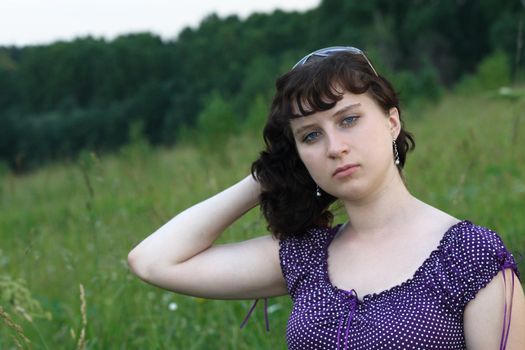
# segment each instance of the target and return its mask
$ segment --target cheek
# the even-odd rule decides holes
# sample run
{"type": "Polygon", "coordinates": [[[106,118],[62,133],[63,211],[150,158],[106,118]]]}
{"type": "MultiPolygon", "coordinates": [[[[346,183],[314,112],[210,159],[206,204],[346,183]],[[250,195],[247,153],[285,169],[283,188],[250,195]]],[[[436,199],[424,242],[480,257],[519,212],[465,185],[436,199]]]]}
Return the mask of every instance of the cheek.
{"type": "Polygon", "coordinates": [[[318,155],[313,152],[309,150],[310,151],[299,151],[298,153],[300,158],[307,170],[314,180],[318,177],[317,174],[321,172],[322,166],[320,163],[319,159],[320,159],[318,155]]]}

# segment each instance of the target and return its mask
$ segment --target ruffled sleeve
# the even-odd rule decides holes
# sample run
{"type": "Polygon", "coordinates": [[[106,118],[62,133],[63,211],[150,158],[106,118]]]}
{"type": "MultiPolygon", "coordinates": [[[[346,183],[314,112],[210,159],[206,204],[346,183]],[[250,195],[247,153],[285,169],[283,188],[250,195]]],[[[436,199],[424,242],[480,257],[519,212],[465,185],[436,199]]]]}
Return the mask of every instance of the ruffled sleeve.
{"type": "MultiPolygon", "coordinates": [[[[448,232],[442,247],[440,247],[435,265],[430,270],[427,284],[441,299],[444,307],[448,308],[453,314],[462,314],[468,302],[475,298],[478,292],[482,289],[502,270],[509,269],[517,276],[519,275],[516,263],[511,253],[507,250],[498,234],[487,228],[475,225],[469,221],[465,220],[452,227],[448,232]]],[[[507,275],[511,277],[508,271],[507,275]]]]}
{"type": "Polygon", "coordinates": [[[511,322],[512,304],[515,283],[519,283],[520,277],[516,262],[513,256],[507,249],[497,233],[489,229],[466,222],[457,233],[449,250],[450,254],[449,261],[454,263],[454,270],[462,287],[462,291],[459,295],[459,307],[463,311],[466,305],[502,270],[505,286],[502,332],[500,339],[500,350],[505,349],[511,322]],[[507,288],[507,279],[509,279],[510,288],[507,288]],[[516,276],[518,281],[514,280],[516,276]]]}
{"type": "Polygon", "coordinates": [[[307,231],[304,236],[296,237],[281,238],[280,243],[279,255],[282,272],[285,279],[290,297],[295,301],[306,281],[308,276],[316,266],[319,266],[319,262],[320,256],[329,232],[331,228],[315,228],[307,231]]]}
{"type": "Polygon", "coordinates": [[[513,256],[506,248],[501,239],[497,233],[487,228],[468,223],[462,226],[455,238],[451,252],[457,262],[457,266],[464,282],[464,289],[460,296],[460,302],[463,309],[469,301],[475,298],[476,294],[483,288],[501,271],[505,269],[510,269],[519,277],[517,265],[513,256]]]}
{"type": "MultiPolygon", "coordinates": [[[[314,268],[314,264],[319,264],[320,255],[328,236],[332,229],[328,228],[316,228],[307,231],[303,236],[285,238],[279,241],[279,256],[282,273],[286,281],[288,291],[291,297],[294,302],[299,295],[309,275],[314,268]]],[[[259,300],[260,299],[256,299],[249,310],[245,318],[241,323],[240,328],[244,327],[252,314],[259,300]]],[[[267,308],[268,308],[268,300],[264,297],[264,310],[266,329],[269,332],[269,324],[267,308]]]]}

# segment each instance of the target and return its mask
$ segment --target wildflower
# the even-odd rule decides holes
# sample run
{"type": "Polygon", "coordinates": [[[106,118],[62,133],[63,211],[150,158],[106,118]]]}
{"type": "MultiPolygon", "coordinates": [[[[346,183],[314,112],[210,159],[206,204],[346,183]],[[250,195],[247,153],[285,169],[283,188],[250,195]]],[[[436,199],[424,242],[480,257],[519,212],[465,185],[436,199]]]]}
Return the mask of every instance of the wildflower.
{"type": "Polygon", "coordinates": [[[267,313],[270,314],[275,313],[273,312],[277,311],[282,308],[281,304],[272,304],[274,305],[270,305],[267,309],[267,313]]]}
{"type": "Polygon", "coordinates": [[[177,310],[178,306],[175,302],[170,302],[168,305],[168,309],[171,311],[173,311],[177,310]]]}

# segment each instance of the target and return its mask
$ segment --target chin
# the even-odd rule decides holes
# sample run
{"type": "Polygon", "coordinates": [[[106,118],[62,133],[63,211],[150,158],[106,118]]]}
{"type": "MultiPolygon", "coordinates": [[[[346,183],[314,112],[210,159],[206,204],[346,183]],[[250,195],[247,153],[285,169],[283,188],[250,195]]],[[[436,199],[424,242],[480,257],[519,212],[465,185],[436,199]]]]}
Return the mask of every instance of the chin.
{"type": "Polygon", "coordinates": [[[348,190],[346,191],[339,191],[335,193],[331,195],[335,197],[339,200],[344,201],[352,201],[350,202],[360,201],[366,198],[366,194],[362,191],[356,190],[348,190]]]}

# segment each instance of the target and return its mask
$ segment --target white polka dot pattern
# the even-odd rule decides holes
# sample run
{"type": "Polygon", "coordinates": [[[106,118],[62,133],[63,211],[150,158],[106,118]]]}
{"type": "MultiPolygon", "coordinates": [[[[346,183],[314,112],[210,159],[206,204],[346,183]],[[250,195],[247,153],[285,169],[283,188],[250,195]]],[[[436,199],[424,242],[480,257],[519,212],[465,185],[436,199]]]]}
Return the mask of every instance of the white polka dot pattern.
{"type": "Polygon", "coordinates": [[[361,300],[353,291],[345,291],[331,284],[328,274],[328,247],[339,227],[309,230],[303,237],[282,239],[280,243],[280,258],[282,271],[287,283],[289,293],[294,303],[287,327],[288,348],[292,350],[323,349],[465,349],[465,342],[463,332],[463,311],[466,305],[503,267],[511,267],[519,277],[517,266],[511,254],[507,251],[498,235],[489,229],[475,225],[468,221],[463,221],[448,229],[438,246],[418,269],[410,280],[382,292],[366,295],[361,300]]]}

